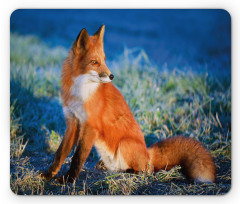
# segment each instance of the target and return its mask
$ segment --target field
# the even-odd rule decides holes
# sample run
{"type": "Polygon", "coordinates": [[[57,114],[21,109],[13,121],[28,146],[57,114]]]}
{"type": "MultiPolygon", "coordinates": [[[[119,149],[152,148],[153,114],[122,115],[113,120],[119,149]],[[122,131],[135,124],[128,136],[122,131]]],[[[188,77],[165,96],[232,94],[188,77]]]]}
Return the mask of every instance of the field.
{"type": "MultiPolygon", "coordinates": [[[[194,138],[203,143],[213,156],[216,165],[217,173],[216,184],[199,184],[186,180],[180,172],[181,167],[177,166],[168,172],[164,170],[154,174],[143,174],[113,173],[105,171],[99,171],[95,168],[98,158],[97,152],[93,149],[77,181],[73,184],[61,185],[53,180],[49,182],[42,179],[38,174],[49,166],[60,143],[65,130],[65,122],[62,110],[60,93],[61,83],[61,66],[68,52],[67,48],[55,46],[49,47],[38,38],[30,35],[23,36],[11,33],[10,74],[10,139],[11,143],[10,162],[10,186],[12,191],[17,194],[29,194],[50,195],[55,194],[88,195],[92,194],[119,195],[182,195],[188,194],[195,195],[203,195],[208,194],[215,195],[227,193],[231,187],[231,79],[228,75],[214,76],[205,71],[197,73],[189,69],[184,70],[177,67],[169,71],[167,65],[159,68],[151,62],[144,50],[140,49],[125,49],[123,53],[113,60],[107,62],[109,68],[115,76],[113,82],[119,89],[124,96],[129,106],[144,134],[148,146],[157,141],[179,134],[194,138]]],[[[69,167],[73,151],[67,158],[59,174],[66,172],[69,167]]]]}

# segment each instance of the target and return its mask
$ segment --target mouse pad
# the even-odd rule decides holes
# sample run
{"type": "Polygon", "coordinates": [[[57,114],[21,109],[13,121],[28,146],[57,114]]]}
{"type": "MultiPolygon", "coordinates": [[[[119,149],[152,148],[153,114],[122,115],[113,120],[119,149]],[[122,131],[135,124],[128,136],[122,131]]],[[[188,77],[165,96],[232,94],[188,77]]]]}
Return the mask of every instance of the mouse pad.
{"type": "Polygon", "coordinates": [[[231,187],[231,16],[226,10],[216,9],[80,9],[73,10],[44,9],[18,9],[10,15],[10,188],[15,194],[22,195],[220,195],[228,193],[231,187]]]}

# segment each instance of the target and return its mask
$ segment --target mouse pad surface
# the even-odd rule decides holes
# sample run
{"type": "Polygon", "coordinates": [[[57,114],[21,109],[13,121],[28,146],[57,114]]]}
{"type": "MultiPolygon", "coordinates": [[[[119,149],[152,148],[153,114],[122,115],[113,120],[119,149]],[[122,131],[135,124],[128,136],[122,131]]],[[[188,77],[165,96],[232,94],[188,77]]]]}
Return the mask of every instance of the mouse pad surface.
{"type": "Polygon", "coordinates": [[[228,193],[231,187],[231,17],[227,11],[218,9],[65,9],[19,9],[12,13],[10,19],[10,188],[15,194],[22,195],[219,195],[228,193]]]}

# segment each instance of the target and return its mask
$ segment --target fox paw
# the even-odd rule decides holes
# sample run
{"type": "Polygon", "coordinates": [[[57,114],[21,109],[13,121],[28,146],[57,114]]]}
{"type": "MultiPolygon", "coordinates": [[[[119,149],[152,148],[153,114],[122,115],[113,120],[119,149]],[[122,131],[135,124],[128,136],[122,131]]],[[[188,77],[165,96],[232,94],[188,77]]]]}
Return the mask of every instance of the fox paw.
{"type": "Polygon", "coordinates": [[[40,172],[39,174],[43,179],[47,180],[51,180],[53,178],[52,175],[47,172],[40,172]]]}

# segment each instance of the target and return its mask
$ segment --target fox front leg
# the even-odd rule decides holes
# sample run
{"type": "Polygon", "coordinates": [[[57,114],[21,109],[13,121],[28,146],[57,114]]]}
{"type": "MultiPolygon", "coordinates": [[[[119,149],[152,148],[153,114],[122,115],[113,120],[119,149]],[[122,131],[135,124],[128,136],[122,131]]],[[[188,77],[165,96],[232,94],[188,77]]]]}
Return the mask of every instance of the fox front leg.
{"type": "Polygon", "coordinates": [[[73,147],[77,142],[78,136],[79,136],[80,126],[78,120],[75,118],[70,119],[72,120],[67,120],[67,128],[65,132],[65,134],[61,143],[55,155],[53,163],[52,163],[47,172],[44,172],[40,173],[43,178],[47,180],[51,180],[58,172],[61,167],[62,164],[69,153],[73,147]]]}
{"type": "Polygon", "coordinates": [[[69,182],[73,182],[78,176],[81,171],[88,156],[92,148],[94,143],[97,136],[97,131],[93,129],[87,125],[83,125],[81,129],[79,138],[76,150],[72,159],[71,165],[69,171],[63,176],[65,177],[60,177],[57,179],[60,183],[69,182]]]}

